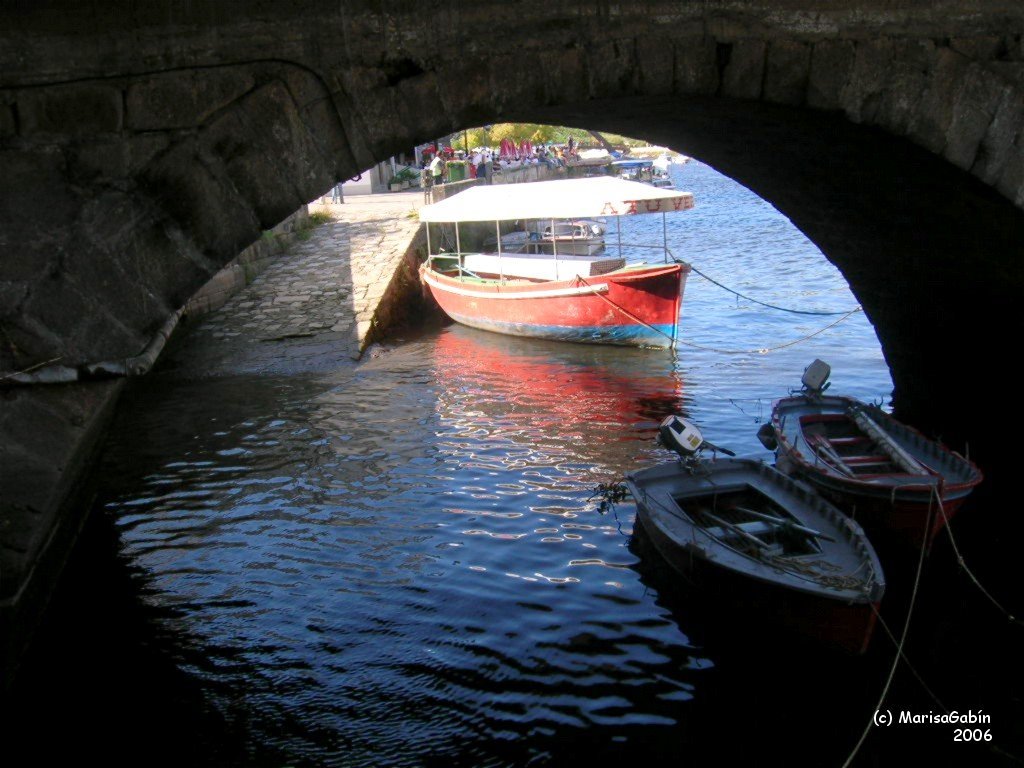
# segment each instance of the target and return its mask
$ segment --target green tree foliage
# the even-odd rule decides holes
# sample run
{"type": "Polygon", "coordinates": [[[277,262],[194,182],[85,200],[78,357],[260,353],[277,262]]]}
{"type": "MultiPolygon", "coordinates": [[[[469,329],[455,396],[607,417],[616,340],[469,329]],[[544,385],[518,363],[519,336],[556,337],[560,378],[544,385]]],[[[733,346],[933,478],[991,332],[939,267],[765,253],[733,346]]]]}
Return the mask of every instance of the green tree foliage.
{"type": "Polygon", "coordinates": [[[469,147],[472,148],[485,146],[489,146],[491,141],[488,131],[481,127],[479,128],[474,128],[467,131],[467,138],[469,147]]]}
{"type": "MultiPolygon", "coordinates": [[[[527,139],[534,144],[548,144],[565,145],[571,135],[580,146],[598,146],[596,141],[588,130],[549,125],[526,123],[501,123],[490,126],[490,131],[482,127],[468,129],[468,143],[471,148],[483,146],[496,147],[506,138],[517,144],[527,139]]],[[[648,142],[641,140],[614,134],[602,133],[611,144],[618,146],[646,146],[648,142]]]]}
{"type": "Polygon", "coordinates": [[[546,143],[554,140],[555,127],[545,125],[525,123],[503,123],[492,126],[489,136],[491,145],[496,145],[508,138],[517,144],[525,140],[535,143],[546,143]]]}

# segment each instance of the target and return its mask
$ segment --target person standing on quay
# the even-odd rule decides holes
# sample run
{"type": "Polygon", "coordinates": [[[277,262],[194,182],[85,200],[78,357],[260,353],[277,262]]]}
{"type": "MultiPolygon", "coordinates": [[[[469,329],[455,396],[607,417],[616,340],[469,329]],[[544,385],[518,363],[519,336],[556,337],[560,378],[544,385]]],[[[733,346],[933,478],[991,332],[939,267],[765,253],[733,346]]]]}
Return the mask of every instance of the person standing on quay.
{"type": "Polygon", "coordinates": [[[432,160],[429,167],[430,173],[433,178],[433,182],[435,186],[442,184],[443,169],[444,162],[442,159],[439,151],[432,160]]]}

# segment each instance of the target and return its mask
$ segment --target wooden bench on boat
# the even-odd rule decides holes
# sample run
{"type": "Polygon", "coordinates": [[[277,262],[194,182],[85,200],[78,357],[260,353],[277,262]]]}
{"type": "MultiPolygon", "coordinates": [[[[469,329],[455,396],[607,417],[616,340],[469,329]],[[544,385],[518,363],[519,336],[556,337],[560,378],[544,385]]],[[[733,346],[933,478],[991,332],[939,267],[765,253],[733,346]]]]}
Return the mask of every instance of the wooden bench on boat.
{"type": "Polygon", "coordinates": [[[559,254],[557,258],[549,254],[521,254],[469,253],[463,255],[463,268],[473,274],[483,276],[497,276],[523,278],[534,280],[566,280],[574,276],[589,277],[601,275],[622,268],[625,264],[625,259],[604,256],[598,257],[578,255],[565,255],[559,254]]]}
{"type": "Polygon", "coordinates": [[[901,447],[867,415],[857,409],[850,409],[847,413],[824,416],[807,416],[801,417],[805,440],[816,455],[835,468],[851,477],[879,474],[890,475],[896,473],[929,477],[932,473],[924,465],[901,447]],[[829,434],[828,425],[841,428],[839,434],[829,434]],[[818,424],[827,430],[823,433],[813,431],[818,424]],[[844,434],[848,430],[854,434],[844,434]]]}

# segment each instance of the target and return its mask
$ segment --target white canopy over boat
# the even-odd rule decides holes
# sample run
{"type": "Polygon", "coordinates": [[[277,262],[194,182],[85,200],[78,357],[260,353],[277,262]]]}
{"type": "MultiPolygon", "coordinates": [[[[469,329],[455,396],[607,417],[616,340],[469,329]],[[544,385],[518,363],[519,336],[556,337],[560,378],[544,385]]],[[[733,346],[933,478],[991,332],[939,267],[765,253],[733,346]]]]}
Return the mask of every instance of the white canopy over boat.
{"type": "Polygon", "coordinates": [[[419,209],[420,220],[426,222],[458,222],[533,219],[552,219],[630,215],[688,210],[693,207],[693,193],[656,188],[647,184],[609,177],[598,177],[513,184],[505,184],[473,187],[437,203],[419,209]]]}

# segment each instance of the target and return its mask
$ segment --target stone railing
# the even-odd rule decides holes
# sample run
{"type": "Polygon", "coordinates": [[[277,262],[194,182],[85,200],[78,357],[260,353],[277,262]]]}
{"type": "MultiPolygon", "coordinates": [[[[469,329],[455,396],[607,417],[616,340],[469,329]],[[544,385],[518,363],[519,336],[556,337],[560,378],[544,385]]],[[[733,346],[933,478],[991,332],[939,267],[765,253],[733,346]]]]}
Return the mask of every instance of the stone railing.
{"type": "Polygon", "coordinates": [[[430,186],[424,188],[424,203],[429,204],[438,202],[452,196],[473,186],[484,184],[485,180],[481,178],[473,178],[459,181],[430,186]]]}
{"type": "Polygon", "coordinates": [[[564,177],[565,171],[561,168],[552,168],[543,164],[537,164],[508,169],[503,169],[498,173],[492,175],[492,184],[518,183],[549,180],[564,177]]]}
{"type": "MultiPolygon", "coordinates": [[[[542,164],[521,166],[516,168],[504,168],[499,172],[490,175],[490,184],[504,184],[521,183],[556,179],[565,177],[565,168],[552,168],[542,164]]],[[[489,182],[484,178],[473,178],[460,181],[446,183],[424,188],[424,200],[425,204],[438,202],[473,186],[489,182]]]]}

